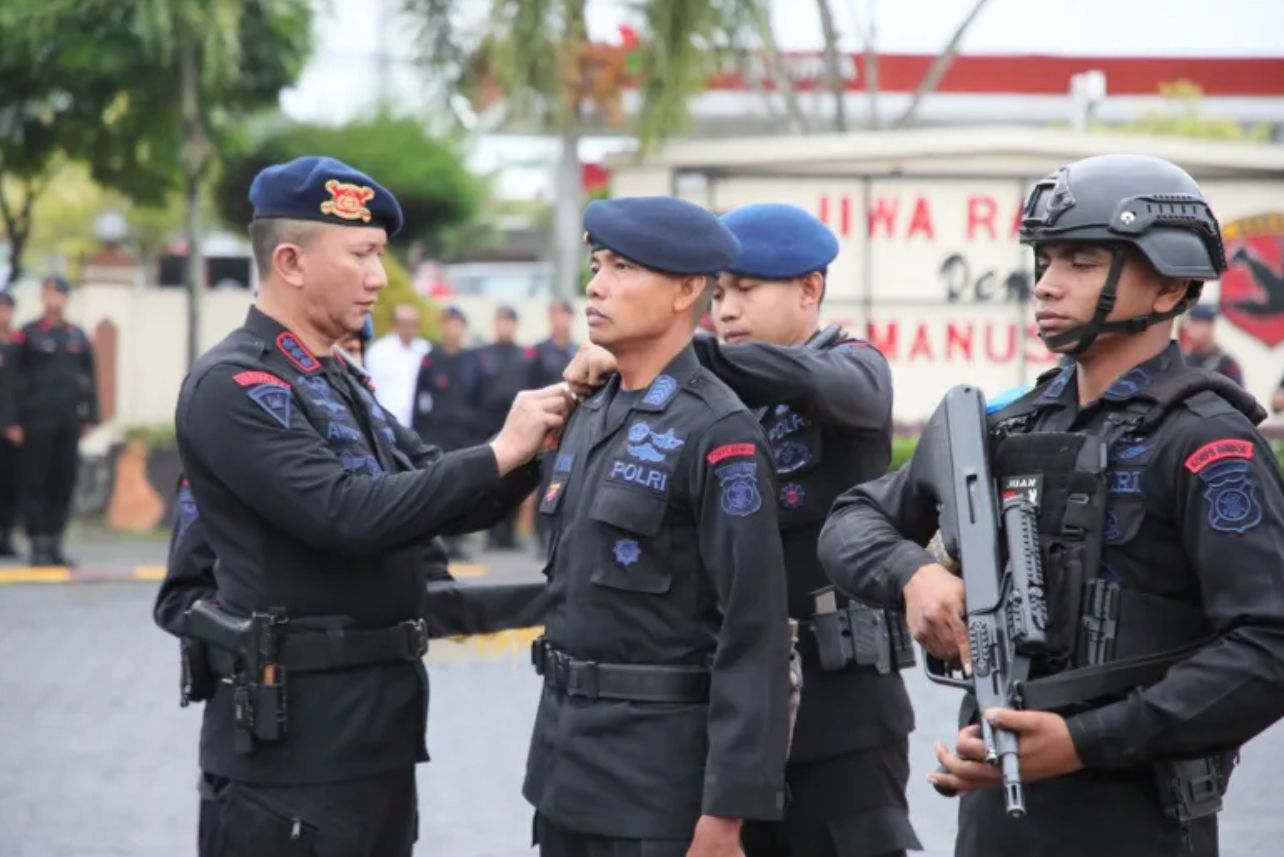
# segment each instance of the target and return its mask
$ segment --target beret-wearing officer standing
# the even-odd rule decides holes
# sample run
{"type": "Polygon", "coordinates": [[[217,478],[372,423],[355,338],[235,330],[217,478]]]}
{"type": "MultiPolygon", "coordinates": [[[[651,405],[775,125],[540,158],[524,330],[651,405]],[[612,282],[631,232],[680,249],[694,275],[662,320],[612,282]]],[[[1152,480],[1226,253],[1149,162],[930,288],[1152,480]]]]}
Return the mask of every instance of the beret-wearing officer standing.
{"type": "MultiPolygon", "coordinates": [[[[767,434],[779,486],[775,499],[788,577],[790,617],[798,621],[803,683],[787,771],[790,798],[783,821],[746,824],[743,839],[748,857],[896,855],[919,846],[909,821],[905,787],[909,772],[907,737],[913,726],[913,712],[897,669],[913,662],[912,644],[901,614],[853,602],[828,584],[817,555],[817,538],[834,499],[847,488],[885,474],[890,460],[892,424],[891,372],[881,353],[835,326],[818,330],[827,272],[839,249],[837,238],[821,221],[794,205],[768,203],[745,206],[723,215],[721,220],[741,244],[740,252],[718,277],[710,312],[720,338],[699,334],[693,342],[698,359],[752,408],[767,434]]],[[[591,344],[581,351],[565,377],[577,388],[594,384],[616,365],[610,352],[591,344]]]]}
{"type": "Polygon", "coordinates": [[[699,364],[690,340],[707,303],[710,276],[733,260],[739,244],[711,213],[689,203],[659,196],[592,202],[583,216],[594,274],[587,288],[590,339],[614,353],[619,371],[572,415],[539,496],[538,513],[551,518],[546,635],[532,648],[535,665],[545,682],[532,738],[524,793],[536,809],[535,834],[543,857],[629,854],[668,857],[738,854],[741,820],[778,818],[783,808],[789,696],[789,631],[771,452],[760,425],[728,388],[699,364]]]}
{"type": "MultiPolygon", "coordinates": [[[[995,709],[990,722],[1018,734],[1021,777],[1029,784],[1025,819],[1007,817],[998,768],[986,763],[976,724],[963,728],[953,749],[936,748],[943,769],[929,776],[939,787],[961,791],[957,855],[1121,856],[1216,855],[1216,816],[1238,747],[1284,715],[1284,496],[1277,462],[1254,425],[1265,416],[1254,400],[1225,377],[1186,365],[1171,337],[1172,320],[1197,300],[1203,283],[1226,269],[1218,224],[1192,177],[1170,162],[1148,157],[1112,154],[1073,162],[1039,182],[1026,203],[1020,235],[1036,251],[1036,321],[1046,345],[1074,362],[1043,375],[1033,389],[987,417],[994,477],[1038,504],[1038,538],[1049,607],[1048,654],[1036,660],[1023,692],[1024,711],[995,709]]],[[[937,501],[920,455],[905,468],[841,496],[821,535],[821,558],[836,583],[862,596],[905,607],[912,633],[933,656],[966,660],[963,584],[922,548],[937,528],[937,501]]]]}
{"type": "Polygon", "coordinates": [[[199,359],[182,385],[176,415],[177,440],[191,495],[180,501],[180,523],[198,513],[210,550],[191,554],[196,565],[214,556],[215,599],[194,598],[179,627],[188,640],[203,647],[217,679],[207,684],[199,763],[203,772],[200,844],[203,856],[314,853],[409,855],[417,833],[414,764],[425,759],[424,734],[428,689],[422,659],[428,633],[421,614],[426,584],[425,546],[434,534],[481,528],[508,510],[537,484],[537,469],[529,463],[551,430],[561,426],[569,401],[557,388],[522,394],[500,433],[488,444],[447,454],[424,444],[376,403],[366,377],[330,348],[346,334],[359,332],[387,279],[379,257],[403,221],[394,195],[369,177],[334,159],[309,157],[266,168],[249,189],[255,213],[250,232],[262,289],[244,324],[199,359]]]}

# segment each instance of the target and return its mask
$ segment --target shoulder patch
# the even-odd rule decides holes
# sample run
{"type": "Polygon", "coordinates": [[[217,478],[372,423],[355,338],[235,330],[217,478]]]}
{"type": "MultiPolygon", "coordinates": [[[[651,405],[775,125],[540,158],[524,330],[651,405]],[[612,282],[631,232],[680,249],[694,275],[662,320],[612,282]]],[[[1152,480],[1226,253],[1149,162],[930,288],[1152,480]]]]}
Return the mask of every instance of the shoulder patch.
{"type": "Polygon", "coordinates": [[[1263,515],[1261,504],[1257,497],[1255,480],[1250,472],[1248,461],[1237,458],[1219,463],[1198,475],[1205,484],[1204,496],[1207,504],[1207,519],[1209,527],[1218,532],[1233,534],[1243,534],[1259,525],[1263,515]]]}
{"type": "Polygon", "coordinates": [[[1254,447],[1251,441],[1232,438],[1225,438],[1208,443],[1198,449],[1185,460],[1184,465],[1192,474],[1199,474],[1209,466],[1226,459],[1238,459],[1251,460],[1254,456],[1254,447]]]}
{"type": "Polygon", "coordinates": [[[288,388],[289,384],[280,378],[270,373],[262,371],[243,371],[233,376],[233,380],[239,385],[243,387],[249,387],[264,384],[268,384],[288,388]]]}
{"type": "Polygon", "coordinates": [[[757,460],[753,461],[726,463],[715,469],[715,474],[719,480],[721,491],[721,509],[725,514],[736,517],[747,517],[760,509],[762,504],[757,475],[757,460]]]}
{"type": "Polygon", "coordinates": [[[754,457],[756,450],[756,445],[752,443],[737,443],[718,446],[707,454],[706,458],[709,464],[716,464],[729,457],[754,457]]]}
{"type": "Polygon", "coordinates": [[[655,379],[642,400],[644,404],[655,406],[661,406],[667,403],[678,389],[677,381],[665,373],[655,379]]]}
{"type": "Polygon", "coordinates": [[[320,363],[293,333],[286,331],[279,334],[275,341],[278,348],[285,357],[298,369],[306,373],[316,372],[320,367],[320,363]]]}
{"type": "Polygon", "coordinates": [[[246,395],[284,428],[290,428],[291,404],[291,394],[288,388],[284,388],[270,383],[263,383],[248,389],[246,395]]]}

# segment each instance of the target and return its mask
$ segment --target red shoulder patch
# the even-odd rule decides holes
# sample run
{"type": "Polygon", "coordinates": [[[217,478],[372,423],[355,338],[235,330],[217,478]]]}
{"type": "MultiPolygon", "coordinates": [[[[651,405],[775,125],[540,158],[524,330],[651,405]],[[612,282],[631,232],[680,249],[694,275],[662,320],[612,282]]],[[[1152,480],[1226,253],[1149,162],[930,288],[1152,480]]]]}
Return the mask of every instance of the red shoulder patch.
{"type": "Polygon", "coordinates": [[[21,329],[13,333],[11,341],[16,344],[23,344],[26,340],[26,336],[24,331],[21,329]]]}
{"type": "Polygon", "coordinates": [[[1226,438],[1211,442],[1201,447],[1193,453],[1185,460],[1184,465],[1191,473],[1197,474],[1208,467],[1217,462],[1228,458],[1249,459],[1254,458],[1254,445],[1249,441],[1240,439],[1226,438]]]}
{"type": "Polygon", "coordinates": [[[709,452],[706,457],[709,464],[715,464],[727,458],[739,456],[744,457],[751,457],[755,455],[756,447],[754,443],[737,443],[721,445],[709,452]]]}
{"type": "Polygon", "coordinates": [[[523,350],[524,355],[527,360],[534,360],[538,356],[538,352],[536,348],[532,346],[526,346],[523,350]]]}
{"type": "Polygon", "coordinates": [[[422,359],[421,364],[422,368],[430,368],[432,365],[432,361],[430,356],[426,355],[422,359]]]}
{"type": "Polygon", "coordinates": [[[286,382],[273,374],[267,372],[250,370],[242,372],[235,375],[233,377],[237,384],[243,387],[257,386],[263,384],[268,384],[288,389],[290,385],[286,382]]]}

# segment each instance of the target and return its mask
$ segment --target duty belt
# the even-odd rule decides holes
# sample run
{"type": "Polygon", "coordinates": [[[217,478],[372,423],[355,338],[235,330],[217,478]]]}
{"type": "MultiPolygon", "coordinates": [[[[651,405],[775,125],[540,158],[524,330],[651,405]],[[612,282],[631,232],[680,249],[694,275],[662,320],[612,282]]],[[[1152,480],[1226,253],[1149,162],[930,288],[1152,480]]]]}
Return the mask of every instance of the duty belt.
{"type": "Polygon", "coordinates": [[[532,643],[531,657],[536,673],[543,677],[546,687],[571,697],[663,703],[707,703],[709,696],[710,674],[707,668],[692,666],[667,666],[624,664],[606,664],[576,659],[556,648],[541,636],[532,643]]]}
{"type": "Polygon", "coordinates": [[[915,664],[912,636],[901,613],[855,603],[838,604],[834,588],[828,587],[813,593],[816,614],[807,623],[812,633],[802,635],[799,645],[800,655],[818,663],[823,671],[842,671],[852,667],[871,668],[881,676],[915,664]]]}
{"type": "MultiPolygon", "coordinates": [[[[287,671],[293,673],[320,672],[366,666],[382,663],[409,662],[420,660],[428,649],[428,632],[424,619],[416,619],[377,629],[358,629],[340,628],[303,630],[291,626],[280,638],[277,662],[287,671]]],[[[222,647],[210,646],[207,655],[215,672],[223,677],[231,677],[238,669],[236,654],[222,647]]]]}

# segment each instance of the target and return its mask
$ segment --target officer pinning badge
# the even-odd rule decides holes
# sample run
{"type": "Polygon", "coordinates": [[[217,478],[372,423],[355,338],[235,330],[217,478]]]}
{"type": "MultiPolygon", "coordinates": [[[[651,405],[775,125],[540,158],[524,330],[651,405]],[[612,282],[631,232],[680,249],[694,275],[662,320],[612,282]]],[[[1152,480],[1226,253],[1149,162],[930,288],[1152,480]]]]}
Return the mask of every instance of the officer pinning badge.
{"type": "Polygon", "coordinates": [[[1042,484],[1043,478],[1041,474],[1007,475],[1001,478],[999,487],[1001,499],[1005,501],[1019,497],[1038,507],[1042,498],[1042,484]]]}
{"type": "Polygon", "coordinates": [[[649,406],[660,407],[665,405],[677,391],[678,383],[674,378],[666,374],[662,374],[654,380],[641,402],[649,406]]]}
{"type": "Polygon", "coordinates": [[[322,202],[320,206],[321,213],[335,216],[345,220],[360,220],[367,223],[373,218],[370,211],[365,204],[374,198],[375,192],[372,188],[331,179],[323,185],[332,198],[322,202]]]}
{"type": "Polygon", "coordinates": [[[617,540],[613,548],[613,553],[617,563],[626,568],[638,562],[641,556],[641,549],[637,541],[631,538],[622,538],[617,540]]]}
{"type": "Polygon", "coordinates": [[[293,333],[286,331],[278,335],[276,339],[276,345],[281,352],[296,368],[305,373],[312,373],[318,371],[321,364],[293,333]]]}
{"type": "Polygon", "coordinates": [[[1210,444],[1198,451],[1187,460],[1187,467],[1191,469],[1191,462],[1203,453],[1196,463],[1197,469],[1192,469],[1205,484],[1204,497],[1207,504],[1207,521],[1212,530],[1230,534],[1243,534],[1259,525],[1263,516],[1261,504],[1257,496],[1255,479],[1250,471],[1253,447],[1250,442],[1227,439],[1210,444]],[[1211,446],[1217,448],[1207,452],[1211,446]]]}
{"type": "Polygon", "coordinates": [[[789,510],[795,510],[802,507],[806,498],[806,492],[804,486],[796,482],[789,482],[781,485],[779,497],[779,502],[782,507],[789,510]]]}

